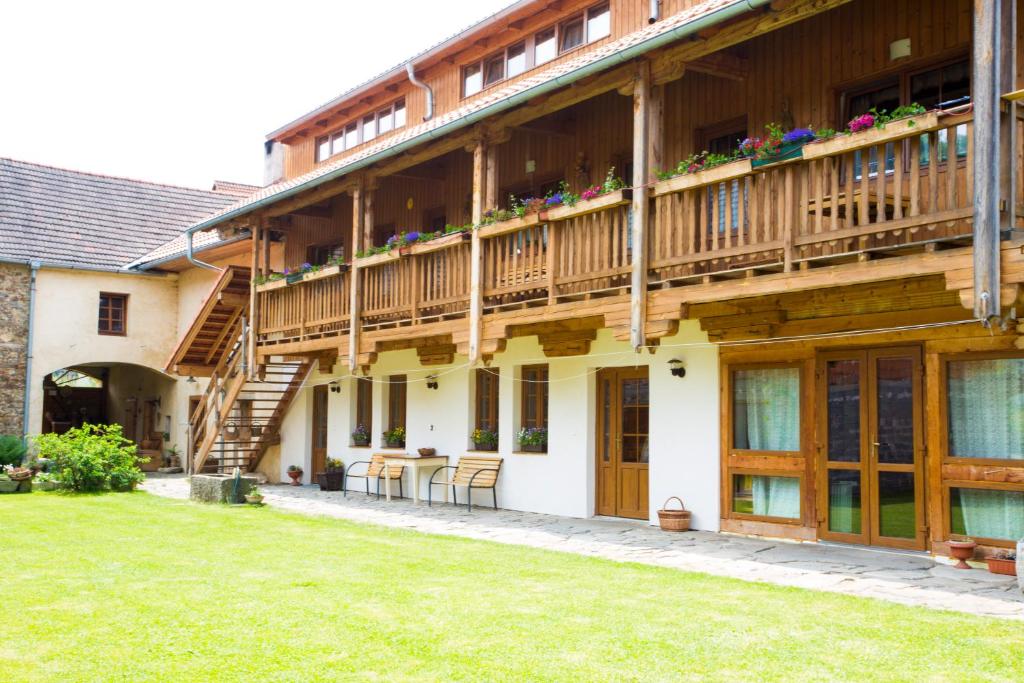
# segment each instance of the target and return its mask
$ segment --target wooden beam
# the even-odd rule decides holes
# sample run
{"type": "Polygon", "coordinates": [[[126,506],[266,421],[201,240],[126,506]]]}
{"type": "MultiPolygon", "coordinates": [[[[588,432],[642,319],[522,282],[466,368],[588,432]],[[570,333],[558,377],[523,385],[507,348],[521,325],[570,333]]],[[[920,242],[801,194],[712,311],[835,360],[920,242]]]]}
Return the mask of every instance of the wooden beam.
{"type": "MultiPolygon", "coordinates": [[[[483,248],[479,231],[473,230],[471,246],[470,327],[469,336],[469,364],[474,365],[479,361],[482,352],[481,345],[483,304],[482,295],[483,248]]],[[[487,145],[483,137],[479,137],[473,150],[473,183],[471,220],[474,226],[479,225],[483,217],[487,175],[486,170],[487,145]]]]}
{"type": "Polygon", "coordinates": [[[686,63],[686,70],[702,73],[722,78],[741,82],[746,80],[749,74],[749,61],[725,52],[717,52],[686,63]]]}
{"type": "Polygon", "coordinates": [[[637,63],[634,84],[633,107],[633,175],[632,184],[637,190],[633,192],[631,209],[632,215],[632,254],[630,323],[632,347],[637,350],[645,345],[645,338],[647,295],[647,240],[650,200],[648,192],[638,190],[646,187],[652,172],[650,131],[651,117],[651,63],[645,60],[637,63]]]}
{"type": "MultiPolygon", "coordinates": [[[[226,292],[222,292],[218,294],[218,300],[220,304],[234,308],[245,307],[250,303],[250,296],[226,292]]],[[[258,251],[254,248],[253,252],[258,255],[258,251]]]]}
{"type": "Polygon", "coordinates": [[[350,325],[348,359],[350,372],[356,372],[358,368],[359,346],[359,341],[361,322],[360,308],[361,304],[361,272],[355,254],[363,250],[363,237],[364,231],[363,222],[365,218],[363,205],[364,185],[361,177],[358,183],[352,191],[353,221],[351,242],[353,255],[352,261],[350,289],[350,325]]]}
{"type": "MultiPolygon", "coordinates": [[[[1000,228],[1003,233],[1016,229],[1017,208],[1016,201],[1016,192],[1019,175],[1016,153],[1018,147],[1017,100],[1004,98],[997,108],[999,115],[999,180],[1000,228]]],[[[1018,27],[1017,0],[1000,0],[1000,15],[998,19],[998,42],[1000,50],[998,63],[997,92],[1004,93],[1017,86],[1017,33],[1018,27]]],[[[1009,302],[1003,302],[1004,307],[1010,306],[1009,302]]]]}
{"type": "Polygon", "coordinates": [[[974,184],[974,252],[974,315],[980,319],[994,319],[1000,316],[999,224],[1000,220],[999,193],[1000,169],[999,165],[1000,127],[998,104],[1000,67],[999,38],[1000,0],[975,0],[973,15],[973,48],[972,103],[974,111],[972,153],[974,184]]]}
{"type": "MultiPolygon", "coordinates": [[[[243,340],[247,337],[248,347],[245,351],[247,355],[246,372],[248,379],[252,380],[256,375],[257,356],[256,351],[259,325],[258,314],[258,299],[254,280],[259,263],[260,243],[264,238],[269,219],[258,213],[254,218],[252,233],[251,266],[248,276],[249,280],[247,301],[237,302],[238,307],[247,307],[248,329],[243,328],[243,340]]],[[[222,304],[232,305],[224,297],[232,298],[232,295],[221,292],[217,295],[222,304]]]]}

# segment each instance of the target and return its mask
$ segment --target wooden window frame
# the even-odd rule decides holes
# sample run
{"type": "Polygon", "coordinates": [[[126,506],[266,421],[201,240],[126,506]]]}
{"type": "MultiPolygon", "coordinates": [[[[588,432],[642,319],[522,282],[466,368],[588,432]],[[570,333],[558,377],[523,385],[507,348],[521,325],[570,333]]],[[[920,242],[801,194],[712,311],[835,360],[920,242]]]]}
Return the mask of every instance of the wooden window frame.
{"type": "Polygon", "coordinates": [[[520,428],[548,428],[548,420],[550,395],[549,390],[549,364],[544,364],[522,365],[521,372],[520,405],[520,428]],[[527,417],[531,401],[536,401],[535,412],[536,418],[533,424],[528,423],[527,417]],[[542,379],[528,379],[528,374],[535,374],[542,376],[542,379]],[[529,390],[533,386],[537,386],[537,391],[532,396],[529,390]]]}
{"type": "Polygon", "coordinates": [[[100,291],[99,296],[97,334],[105,336],[127,336],[127,326],[129,293],[120,293],[106,292],[100,291]],[[117,300],[121,301],[121,319],[122,331],[115,331],[110,329],[113,319],[111,313],[114,307],[109,304],[112,300],[117,300]],[[108,305],[104,307],[103,302],[104,296],[108,299],[108,305]],[[107,325],[107,329],[102,328],[105,321],[107,325]],[[107,313],[106,317],[103,316],[105,307],[107,313]]]}
{"type": "Polygon", "coordinates": [[[475,387],[474,404],[474,423],[475,429],[484,429],[484,419],[489,421],[491,431],[498,432],[500,415],[499,407],[500,397],[500,368],[477,368],[474,374],[475,387]],[[489,393],[486,409],[487,415],[482,415],[481,404],[481,397],[483,393],[489,393]]]}
{"type": "Polygon", "coordinates": [[[388,375],[387,427],[388,432],[400,426],[404,428],[407,426],[407,375],[388,375]]]}
{"type": "Polygon", "coordinates": [[[314,157],[317,164],[321,162],[384,136],[405,127],[407,123],[407,119],[400,125],[396,125],[395,118],[396,111],[400,109],[407,110],[405,96],[393,101],[386,106],[378,108],[346,122],[329,133],[325,135],[317,137],[314,144],[314,157]],[[375,123],[375,135],[367,140],[364,133],[364,124],[372,117],[375,123]],[[384,116],[391,117],[391,127],[386,131],[382,133],[379,126],[379,121],[384,116]],[[350,145],[345,142],[347,133],[354,126],[357,141],[350,145]],[[323,142],[328,143],[328,156],[322,156],[320,150],[323,142]]]}
{"type": "Polygon", "coordinates": [[[366,429],[367,434],[371,435],[372,440],[373,428],[373,406],[372,402],[373,392],[373,382],[372,378],[366,377],[356,377],[355,382],[355,424],[352,431],[357,427],[361,425],[366,429]]]}
{"type": "Polygon", "coordinates": [[[721,468],[721,519],[752,521],[801,528],[814,526],[812,522],[806,522],[809,481],[806,474],[808,460],[805,452],[812,435],[807,431],[812,428],[813,417],[809,413],[807,365],[805,360],[792,361],[766,362],[723,361],[721,371],[721,391],[722,413],[725,417],[721,425],[721,445],[722,449],[721,468]],[[795,451],[769,451],[734,448],[734,420],[733,379],[735,371],[763,369],[780,369],[795,368],[799,373],[799,449],[795,451]],[[734,512],[734,494],[733,475],[748,475],[798,478],[800,489],[800,514],[798,518],[786,518],[734,512]]]}
{"type": "MultiPolygon", "coordinates": [[[[938,358],[938,386],[936,390],[938,398],[938,442],[940,453],[938,472],[931,470],[929,476],[938,475],[940,480],[942,505],[940,526],[943,538],[966,538],[952,533],[951,488],[962,488],[1024,492],[1024,483],[976,479],[949,479],[943,472],[946,466],[968,466],[979,467],[997,476],[1007,470],[1024,470],[1024,460],[996,458],[978,458],[958,457],[950,454],[949,438],[948,387],[949,376],[948,367],[950,362],[1007,359],[1024,359],[1024,353],[1017,350],[983,352],[963,352],[940,354],[938,358]]],[[[971,537],[984,545],[1013,548],[1016,541],[978,537],[971,537]]]]}

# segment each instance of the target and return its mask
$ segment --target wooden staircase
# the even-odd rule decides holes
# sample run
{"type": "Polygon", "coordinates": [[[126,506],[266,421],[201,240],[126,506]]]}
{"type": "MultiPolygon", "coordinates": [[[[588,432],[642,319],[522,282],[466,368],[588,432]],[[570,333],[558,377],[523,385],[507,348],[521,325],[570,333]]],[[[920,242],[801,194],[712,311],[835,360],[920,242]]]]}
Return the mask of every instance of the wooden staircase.
{"type": "Polygon", "coordinates": [[[234,340],[213,371],[207,389],[190,418],[189,433],[189,457],[193,472],[209,472],[228,473],[238,466],[243,471],[254,471],[270,445],[279,444],[279,430],[287,410],[309,373],[312,362],[272,362],[262,366],[260,377],[248,379],[245,364],[247,337],[244,321],[239,321],[230,335],[234,340]]]}

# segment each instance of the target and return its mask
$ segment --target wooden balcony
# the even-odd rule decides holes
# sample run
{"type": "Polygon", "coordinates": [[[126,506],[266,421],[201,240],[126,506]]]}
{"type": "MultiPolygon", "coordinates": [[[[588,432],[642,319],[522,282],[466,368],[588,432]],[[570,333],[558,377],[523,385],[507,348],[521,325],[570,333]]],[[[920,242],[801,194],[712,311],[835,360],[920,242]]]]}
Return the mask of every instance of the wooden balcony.
{"type": "Polygon", "coordinates": [[[257,286],[258,323],[257,344],[276,347],[282,354],[292,349],[303,350],[308,347],[315,347],[318,340],[328,340],[348,332],[350,324],[350,285],[351,275],[341,266],[332,266],[315,273],[309,273],[299,282],[292,283],[282,280],[257,286]]]}

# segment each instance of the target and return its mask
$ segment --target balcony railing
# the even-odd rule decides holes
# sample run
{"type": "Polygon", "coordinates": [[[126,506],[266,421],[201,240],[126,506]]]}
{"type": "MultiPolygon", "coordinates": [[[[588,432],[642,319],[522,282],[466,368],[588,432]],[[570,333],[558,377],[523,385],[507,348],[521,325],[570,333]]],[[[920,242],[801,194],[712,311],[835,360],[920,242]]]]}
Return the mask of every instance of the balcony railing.
{"type": "Polygon", "coordinates": [[[886,128],[804,146],[803,158],[756,168],[748,159],[658,183],[655,188],[655,216],[650,243],[650,277],[653,282],[685,284],[688,279],[753,269],[788,270],[796,263],[911,245],[970,237],[973,189],[971,179],[971,121],[969,115],[939,117],[934,111],[910,121],[891,122],[886,128]]]}
{"type": "Polygon", "coordinates": [[[258,318],[258,341],[262,344],[273,344],[304,341],[347,333],[350,322],[350,275],[340,266],[333,266],[316,273],[307,274],[303,280],[290,284],[283,280],[257,287],[259,313],[258,318]]]}

